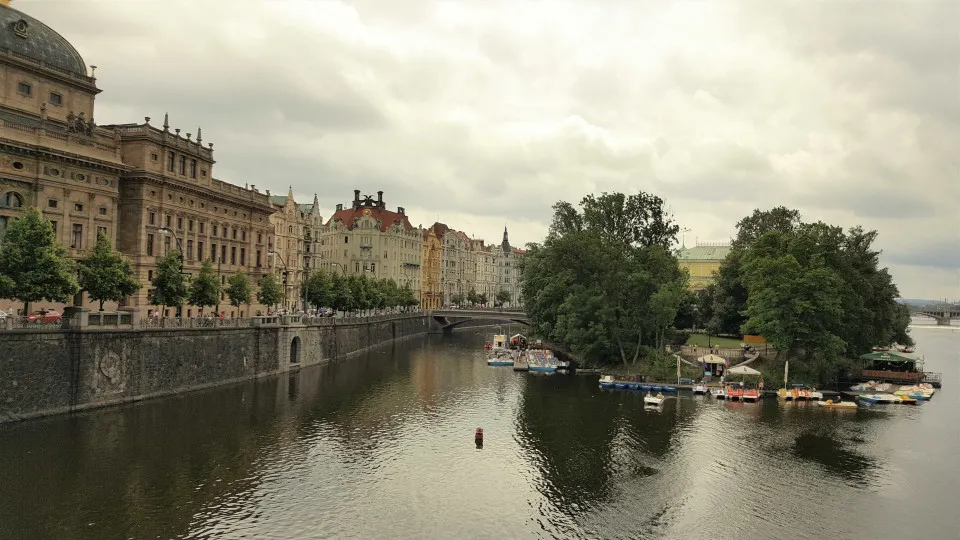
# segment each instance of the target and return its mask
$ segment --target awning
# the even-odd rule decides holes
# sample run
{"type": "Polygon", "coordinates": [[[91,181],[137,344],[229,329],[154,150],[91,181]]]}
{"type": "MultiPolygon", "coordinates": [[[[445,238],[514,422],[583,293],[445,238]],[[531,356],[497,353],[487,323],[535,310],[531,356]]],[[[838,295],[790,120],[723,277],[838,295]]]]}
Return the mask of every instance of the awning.
{"type": "Polygon", "coordinates": [[[761,372],[746,366],[737,366],[726,371],[728,375],[760,376],[761,372]]]}
{"type": "Polygon", "coordinates": [[[723,358],[717,355],[713,354],[709,354],[698,358],[698,362],[705,364],[721,364],[726,365],[727,361],[723,358]]]}
{"type": "Polygon", "coordinates": [[[878,351],[861,355],[860,359],[872,361],[891,362],[915,362],[922,361],[922,357],[918,355],[907,353],[903,353],[891,351],[878,351]]]}

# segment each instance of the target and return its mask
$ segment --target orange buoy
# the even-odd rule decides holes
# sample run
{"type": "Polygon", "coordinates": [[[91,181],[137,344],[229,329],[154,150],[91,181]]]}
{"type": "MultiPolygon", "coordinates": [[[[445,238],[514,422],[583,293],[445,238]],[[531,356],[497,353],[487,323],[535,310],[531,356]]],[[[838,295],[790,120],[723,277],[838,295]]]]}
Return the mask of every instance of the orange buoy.
{"type": "Polygon", "coordinates": [[[480,443],[484,442],[483,441],[483,429],[478,427],[476,430],[475,435],[475,442],[480,443]]]}

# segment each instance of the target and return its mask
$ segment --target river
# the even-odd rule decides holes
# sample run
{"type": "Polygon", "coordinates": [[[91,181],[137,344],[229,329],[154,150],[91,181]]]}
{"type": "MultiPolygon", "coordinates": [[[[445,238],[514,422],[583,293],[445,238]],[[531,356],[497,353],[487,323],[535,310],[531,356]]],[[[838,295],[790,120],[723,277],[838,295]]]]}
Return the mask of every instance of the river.
{"type": "Polygon", "coordinates": [[[474,331],[396,343],[336,365],[308,368],[284,376],[87,413],[0,425],[0,538],[48,539],[581,538],[949,538],[960,529],[957,496],[960,492],[960,327],[915,326],[912,332],[929,370],[944,372],[944,390],[921,406],[880,406],[854,411],[831,411],[767,400],[759,404],[726,403],[689,395],[667,402],[662,411],[644,409],[638,394],[598,390],[596,376],[540,376],[487,367],[478,351],[487,335],[474,331]],[[476,426],[485,428],[485,446],[477,450],[472,437],[476,426]]]}

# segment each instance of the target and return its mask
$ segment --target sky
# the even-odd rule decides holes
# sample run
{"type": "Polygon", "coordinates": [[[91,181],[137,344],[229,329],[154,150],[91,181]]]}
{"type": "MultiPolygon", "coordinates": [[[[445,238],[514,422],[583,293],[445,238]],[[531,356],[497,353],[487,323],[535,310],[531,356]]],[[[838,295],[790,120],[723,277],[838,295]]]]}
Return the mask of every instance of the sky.
{"type": "Polygon", "coordinates": [[[382,189],[388,207],[404,206],[413,224],[427,227],[437,221],[498,244],[506,224],[514,246],[543,240],[557,200],[577,202],[587,193],[645,191],[663,198],[684,230],[683,243],[729,240],[737,221],[754,210],[783,205],[800,210],[805,220],[878,230],[882,265],[890,268],[904,298],[960,298],[960,36],[954,24],[960,17],[957,0],[850,1],[690,0],[477,1],[379,0],[16,0],[13,5],[62,33],[96,69],[99,88],[95,117],[98,124],[169,120],[186,133],[202,125],[204,141],[215,143],[215,177],[284,194],[291,185],[298,202],[310,202],[317,193],[324,215],[352,200],[354,188],[371,195],[382,189]]]}

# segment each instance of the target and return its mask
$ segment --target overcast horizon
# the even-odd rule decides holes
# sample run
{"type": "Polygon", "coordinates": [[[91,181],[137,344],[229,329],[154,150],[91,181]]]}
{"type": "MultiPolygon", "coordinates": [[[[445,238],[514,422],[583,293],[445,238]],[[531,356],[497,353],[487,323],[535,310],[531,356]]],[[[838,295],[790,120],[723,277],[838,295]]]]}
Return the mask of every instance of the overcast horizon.
{"type": "Polygon", "coordinates": [[[158,127],[169,112],[171,126],[193,134],[202,125],[204,141],[215,143],[216,178],[284,195],[291,184],[298,203],[311,203],[316,192],[325,219],[357,189],[368,195],[383,189],[388,208],[404,207],[413,224],[427,227],[437,221],[497,244],[506,224],[514,246],[543,240],[557,199],[576,203],[587,193],[642,190],[663,197],[686,232],[685,243],[728,240],[737,221],[754,210],[783,205],[801,210],[804,220],[877,229],[882,266],[889,266],[903,298],[960,298],[960,108],[958,104],[960,40],[952,24],[960,19],[960,2],[945,0],[910,2],[829,2],[772,2],[759,0],[579,2],[376,0],[338,1],[280,0],[186,1],[15,0],[12,5],[60,32],[96,70],[98,88],[95,118],[98,124],[141,122],[146,115],[158,127]]]}

